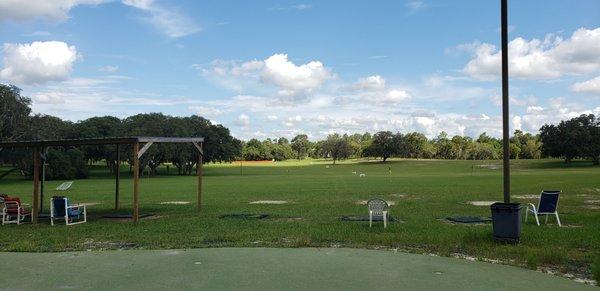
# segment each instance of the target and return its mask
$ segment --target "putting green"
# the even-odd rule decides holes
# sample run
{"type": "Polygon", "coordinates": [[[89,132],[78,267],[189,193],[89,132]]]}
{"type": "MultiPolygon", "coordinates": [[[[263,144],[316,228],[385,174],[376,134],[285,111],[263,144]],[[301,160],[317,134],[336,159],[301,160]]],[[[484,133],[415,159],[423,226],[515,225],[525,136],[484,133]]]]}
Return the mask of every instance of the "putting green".
{"type": "Polygon", "coordinates": [[[354,289],[376,289],[399,290],[403,289],[450,290],[476,289],[481,290],[580,290],[597,290],[596,288],[566,279],[519,268],[458,259],[382,251],[351,249],[318,249],[312,248],[294,249],[272,248],[209,248],[203,249],[147,251],[141,250],[50,253],[0,253],[0,289],[16,290],[65,289],[141,290],[170,289],[174,290],[187,289],[354,289]]]}

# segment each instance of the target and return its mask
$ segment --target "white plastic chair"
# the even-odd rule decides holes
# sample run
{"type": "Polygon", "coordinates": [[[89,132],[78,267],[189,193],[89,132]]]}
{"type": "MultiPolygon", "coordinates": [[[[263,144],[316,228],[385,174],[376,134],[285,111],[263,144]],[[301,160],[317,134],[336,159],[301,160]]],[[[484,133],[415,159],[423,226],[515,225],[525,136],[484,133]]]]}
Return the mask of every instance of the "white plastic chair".
{"type": "Polygon", "coordinates": [[[552,214],[555,215],[559,227],[562,226],[558,214],[557,209],[559,198],[561,191],[559,190],[545,190],[541,192],[537,208],[532,202],[528,204],[525,217],[525,223],[528,219],[528,213],[531,212],[534,216],[536,220],[538,227],[540,224],[538,216],[546,214],[545,224],[548,220],[548,216],[552,214]]]}
{"type": "Polygon", "coordinates": [[[377,198],[375,198],[368,201],[367,204],[369,212],[369,222],[370,222],[369,226],[372,227],[372,220],[374,215],[378,215],[383,217],[382,218],[384,223],[384,228],[387,228],[388,218],[388,211],[389,207],[388,203],[384,200],[377,198]]]}

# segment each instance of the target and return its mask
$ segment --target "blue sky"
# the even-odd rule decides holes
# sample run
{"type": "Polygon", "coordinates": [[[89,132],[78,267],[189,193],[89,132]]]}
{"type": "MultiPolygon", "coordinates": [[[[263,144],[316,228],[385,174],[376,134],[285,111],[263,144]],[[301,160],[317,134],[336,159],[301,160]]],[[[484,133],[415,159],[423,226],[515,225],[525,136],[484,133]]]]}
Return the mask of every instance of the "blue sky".
{"type": "MultiPolygon", "coordinates": [[[[214,1],[118,0],[0,0],[0,35],[1,53],[0,82],[16,84],[32,99],[34,112],[53,115],[74,121],[100,115],[127,116],[148,111],[176,115],[198,114],[230,128],[235,137],[246,139],[308,134],[312,138],[320,138],[332,132],[347,133],[387,130],[404,132],[419,131],[432,138],[442,131],[452,134],[475,136],[483,132],[496,136],[501,134],[499,63],[499,1],[317,1],[214,1]]],[[[594,0],[562,1],[523,1],[510,1],[511,121],[513,128],[535,133],[542,124],[589,113],[600,114],[600,2],[594,0]]]]}

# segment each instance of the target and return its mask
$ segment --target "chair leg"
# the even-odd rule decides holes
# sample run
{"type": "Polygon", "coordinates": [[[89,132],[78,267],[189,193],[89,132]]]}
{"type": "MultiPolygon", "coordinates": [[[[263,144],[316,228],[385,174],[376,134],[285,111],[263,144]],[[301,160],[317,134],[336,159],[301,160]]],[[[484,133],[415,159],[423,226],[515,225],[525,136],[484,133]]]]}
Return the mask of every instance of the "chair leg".
{"type": "Polygon", "coordinates": [[[557,212],[553,213],[555,214],[557,222],[560,228],[561,227],[562,227],[559,217],[559,216],[557,212]]]}
{"type": "Polygon", "coordinates": [[[539,220],[538,215],[537,213],[533,213],[534,217],[535,215],[536,223],[539,227],[540,225],[540,224],[539,220]]]}
{"type": "Polygon", "coordinates": [[[387,228],[387,212],[383,212],[384,228],[387,228]]]}
{"type": "Polygon", "coordinates": [[[369,227],[372,227],[372,215],[373,215],[371,211],[369,211],[369,227]]]}
{"type": "Polygon", "coordinates": [[[546,214],[545,223],[546,225],[548,221],[548,218],[549,214],[546,214]]]}

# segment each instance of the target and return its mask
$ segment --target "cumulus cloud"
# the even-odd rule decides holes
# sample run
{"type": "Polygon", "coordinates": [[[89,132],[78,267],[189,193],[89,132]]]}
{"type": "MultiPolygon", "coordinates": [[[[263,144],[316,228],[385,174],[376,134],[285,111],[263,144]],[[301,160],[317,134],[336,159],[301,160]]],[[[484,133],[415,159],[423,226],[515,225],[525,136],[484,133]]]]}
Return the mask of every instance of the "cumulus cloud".
{"type": "Polygon", "coordinates": [[[221,60],[214,60],[209,67],[198,65],[193,66],[200,70],[205,77],[217,80],[228,87],[240,91],[246,87],[261,85],[270,85],[275,87],[279,96],[286,97],[303,96],[311,94],[329,79],[333,78],[332,72],[319,61],[312,61],[305,64],[297,65],[290,61],[287,54],[275,54],[264,60],[254,60],[245,62],[221,60]],[[250,82],[239,82],[245,79],[250,82]],[[253,84],[253,82],[259,82],[262,84],[253,84]]]}
{"type": "Polygon", "coordinates": [[[372,75],[374,76],[369,76],[365,78],[361,78],[355,83],[351,85],[348,89],[355,90],[364,91],[362,90],[371,91],[377,91],[384,90],[386,87],[386,80],[379,75],[372,75]]]}
{"type": "Polygon", "coordinates": [[[80,5],[96,5],[107,2],[109,0],[29,0],[25,1],[21,0],[2,0],[0,3],[0,20],[8,20],[25,21],[33,19],[42,19],[54,21],[59,21],[67,19],[69,11],[74,7],[80,5]]]}
{"type": "Polygon", "coordinates": [[[16,44],[6,43],[3,47],[3,60],[4,66],[0,73],[0,78],[19,84],[41,84],[50,81],[58,81],[68,78],[72,70],[73,65],[78,58],[78,54],[75,47],[59,41],[46,41],[44,42],[35,42],[28,44],[16,44]]]}
{"type": "Polygon", "coordinates": [[[600,76],[597,77],[587,81],[581,82],[576,83],[572,85],[571,89],[575,92],[585,93],[600,94],[600,76]]]}
{"type": "MultiPolygon", "coordinates": [[[[551,79],[560,77],[564,75],[584,74],[600,70],[600,28],[592,29],[581,28],[575,31],[570,38],[564,39],[558,36],[550,34],[544,40],[534,39],[529,41],[519,37],[509,42],[509,68],[511,77],[523,79],[551,79]]],[[[474,78],[482,80],[492,80],[500,77],[501,65],[501,53],[493,44],[483,43],[472,45],[474,56],[463,69],[464,73],[474,78]]]]}

